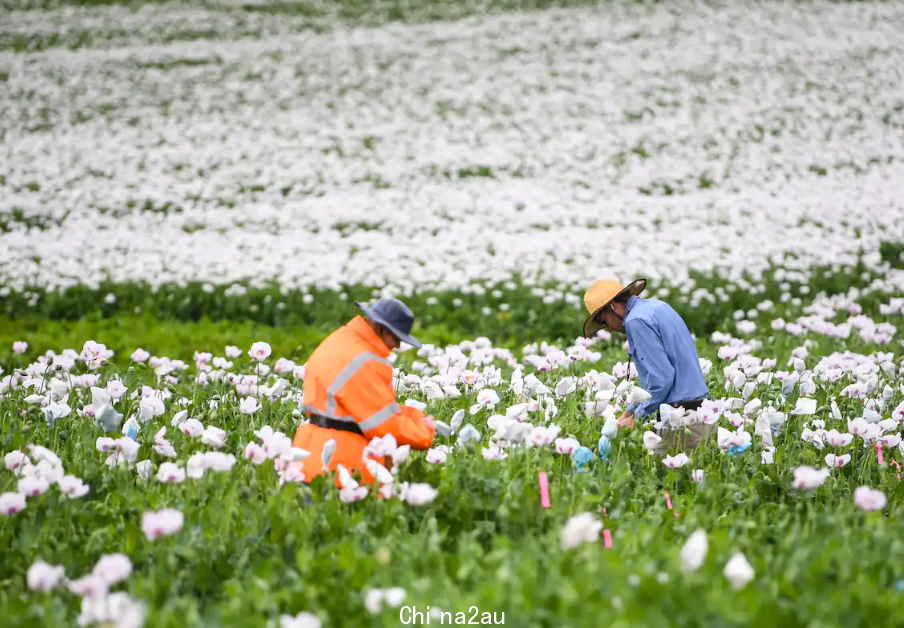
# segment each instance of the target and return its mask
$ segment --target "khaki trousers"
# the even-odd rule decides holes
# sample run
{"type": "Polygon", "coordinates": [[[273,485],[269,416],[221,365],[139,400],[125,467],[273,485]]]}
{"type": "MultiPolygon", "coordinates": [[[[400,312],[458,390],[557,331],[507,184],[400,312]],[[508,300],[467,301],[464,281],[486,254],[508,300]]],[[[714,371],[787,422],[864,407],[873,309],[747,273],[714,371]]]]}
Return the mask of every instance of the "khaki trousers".
{"type": "Polygon", "coordinates": [[[694,449],[710,436],[713,430],[714,426],[700,423],[686,427],[691,432],[688,434],[685,427],[681,427],[674,429],[668,429],[661,433],[662,441],[654,448],[653,452],[661,456],[671,453],[685,452],[686,453],[694,449]]]}

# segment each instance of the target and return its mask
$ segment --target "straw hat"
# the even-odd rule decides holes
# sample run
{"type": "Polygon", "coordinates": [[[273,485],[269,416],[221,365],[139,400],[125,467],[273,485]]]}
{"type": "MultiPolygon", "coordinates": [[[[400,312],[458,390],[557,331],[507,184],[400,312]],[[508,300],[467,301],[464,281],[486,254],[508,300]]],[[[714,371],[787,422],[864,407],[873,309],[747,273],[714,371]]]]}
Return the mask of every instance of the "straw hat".
{"type": "Polygon", "coordinates": [[[627,293],[637,297],[646,287],[646,279],[638,279],[624,287],[615,279],[604,279],[593,284],[586,292],[584,296],[585,306],[590,315],[586,320],[584,326],[584,337],[590,337],[606,326],[598,321],[594,317],[618,296],[627,293]]]}

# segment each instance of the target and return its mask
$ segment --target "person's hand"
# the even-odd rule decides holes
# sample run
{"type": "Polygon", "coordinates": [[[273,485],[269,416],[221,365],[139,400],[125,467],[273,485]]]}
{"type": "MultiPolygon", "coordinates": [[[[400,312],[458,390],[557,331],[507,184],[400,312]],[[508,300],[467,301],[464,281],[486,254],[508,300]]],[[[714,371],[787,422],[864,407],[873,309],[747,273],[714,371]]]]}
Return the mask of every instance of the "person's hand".
{"type": "Polygon", "coordinates": [[[626,410],[617,421],[618,426],[621,427],[634,428],[634,420],[633,415],[630,411],[626,410]]]}

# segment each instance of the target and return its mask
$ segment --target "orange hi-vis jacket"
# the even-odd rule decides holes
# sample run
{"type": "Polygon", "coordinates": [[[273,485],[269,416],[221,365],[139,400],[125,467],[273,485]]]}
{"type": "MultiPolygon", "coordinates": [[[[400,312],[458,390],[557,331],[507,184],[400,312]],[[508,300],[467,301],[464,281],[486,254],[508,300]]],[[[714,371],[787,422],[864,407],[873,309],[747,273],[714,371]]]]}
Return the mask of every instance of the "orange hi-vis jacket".
{"type": "MultiPolygon", "coordinates": [[[[322,454],[324,444],[332,438],[337,445],[327,468],[334,471],[340,463],[351,473],[359,472],[362,482],[373,485],[376,479],[367,471],[363,459],[365,449],[373,438],[393,434],[399,446],[410,445],[412,449],[427,449],[433,444],[435,430],[422,421],[424,414],[414,408],[398,405],[392,384],[393,368],[388,358],[391,351],[361,316],[357,316],[346,325],[335,331],[321,343],[306,362],[304,386],[304,412],[318,414],[335,420],[356,422],[363,435],[305,423],[298,427],[293,446],[308,451],[311,455],[301,462],[306,482],[323,473],[322,454]]],[[[381,464],[385,462],[382,458],[372,458],[381,464]]]]}

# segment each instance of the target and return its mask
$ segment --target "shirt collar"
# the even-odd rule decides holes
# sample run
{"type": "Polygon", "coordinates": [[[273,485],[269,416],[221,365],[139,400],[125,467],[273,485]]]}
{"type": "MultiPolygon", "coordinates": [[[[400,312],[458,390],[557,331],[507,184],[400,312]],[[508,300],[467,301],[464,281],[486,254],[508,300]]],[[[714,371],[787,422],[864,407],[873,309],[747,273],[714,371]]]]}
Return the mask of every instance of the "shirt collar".
{"type": "Polygon", "coordinates": [[[357,315],[345,326],[359,336],[373,349],[375,353],[381,357],[385,358],[389,356],[391,352],[385,344],[373,330],[361,315],[357,315]]]}
{"type": "Polygon", "coordinates": [[[627,317],[636,303],[640,300],[638,296],[631,296],[628,301],[626,306],[626,310],[625,317],[627,317]]]}

